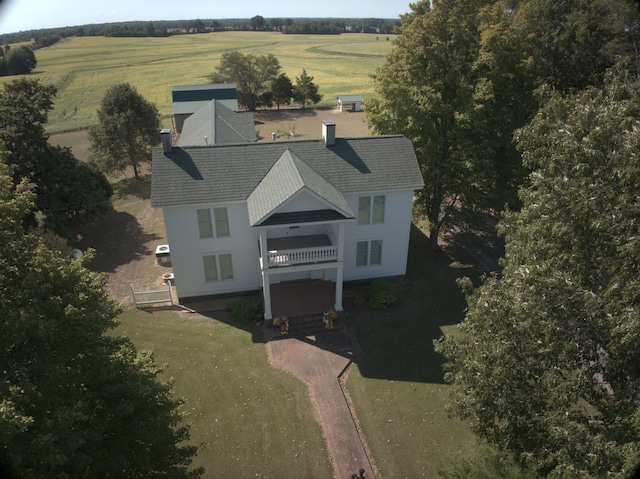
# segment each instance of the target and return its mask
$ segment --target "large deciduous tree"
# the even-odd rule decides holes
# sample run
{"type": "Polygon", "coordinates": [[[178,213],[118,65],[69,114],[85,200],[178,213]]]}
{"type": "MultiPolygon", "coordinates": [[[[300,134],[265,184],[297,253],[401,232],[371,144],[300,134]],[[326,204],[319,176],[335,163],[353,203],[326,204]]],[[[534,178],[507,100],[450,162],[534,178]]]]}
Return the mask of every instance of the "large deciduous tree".
{"type": "Polygon", "coordinates": [[[517,6],[514,10],[513,24],[523,42],[522,46],[535,65],[536,73],[540,83],[550,85],[557,89],[567,92],[579,90],[591,85],[601,85],[606,71],[622,56],[627,57],[627,68],[634,73],[640,72],[640,61],[638,57],[639,33],[637,6],[630,1],[588,0],[566,0],[562,1],[542,0],[526,0],[517,2],[517,6]]]}
{"type": "Polygon", "coordinates": [[[30,73],[37,65],[37,61],[33,48],[23,45],[15,49],[12,49],[0,62],[0,76],[7,75],[20,75],[30,73]]]}
{"type": "Polygon", "coordinates": [[[502,279],[491,277],[468,296],[468,311],[458,333],[440,341],[436,346],[448,358],[447,377],[455,389],[453,409],[460,417],[470,419],[473,429],[481,437],[507,451],[537,474],[553,477],[626,477],[640,462],[640,299],[640,104],[640,84],[617,72],[610,73],[604,88],[591,88],[565,99],[555,92],[529,125],[516,133],[526,166],[532,169],[528,186],[521,190],[522,211],[507,214],[502,229],[506,237],[506,255],[502,279]]]}
{"type": "Polygon", "coordinates": [[[515,196],[515,187],[522,176],[520,159],[512,142],[512,129],[523,126],[531,114],[532,104],[531,74],[517,38],[509,26],[505,10],[494,6],[491,0],[425,0],[411,5],[412,11],[402,17],[401,35],[395,42],[392,50],[373,76],[378,96],[366,102],[367,122],[377,134],[404,134],[412,140],[425,181],[425,186],[419,195],[419,202],[428,217],[430,225],[430,249],[437,249],[440,230],[457,218],[459,224],[473,218],[472,213],[500,207],[515,196]]]}
{"type": "Polygon", "coordinates": [[[70,478],[120,477],[141,478],[197,478],[201,472],[187,470],[196,448],[185,443],[189,436],[188,429],[181,423],[180,402],[172,397],[170,385],[156,381],[160,372],[149,353],[137,353],[129,340],[106,334],[116,325],[117,305],[105,292],[106,276],[86,270],[82,260],[67,257],[60,252],[49,249],[39,237],[24,232],[21,219],[31,207],[34,196],[26,179],[14,186],[11,169],[5,162],[4,151],[0,150],[0,278],[0,394],[0,473],[2,477],[37,478],[49,477],[70,478]]]}
{"type": "Polygon", "coordinates": [[[127,83],[120,83],[111,86],[106,92],[102,99],[97,113],[98,123],[89,128],[90,151],[91,157],[107,172],[119,172],[131,165],[136,179],[140,177],[139,171],[141,164],[151,161],[151,148],[159,142],[160,118],[156,105],[148,101],[131,85],[127,83]]]}
{"type": "Polygon", "coordinates": [[[31,213],[33,221],[37,211],[45,226],[64,236],[71,227],[95,218],[99,214],[109,209],[112,189],[103,173],[93,166],[79,161],[73,155],[69,149],[50,145],[45,130],[48,114],[51,109],[56,91],[55,87],[44,85],[35,80],[20,79],[6,84],[0,95],[0,138],[4,143],[8,151],[8,161],[13,167],[16,183],[22,178],[28,178],[33,185],[35,193],[34,209],[31,213]]]}
{"type": "Polygon", "coordinates": [[[244,54],[238,51],[229,51],[222,54],[220,63],[214,72],[208,77],[212,83],[236,83],[238,102],[243,105],[250,111],[256,111],[261,95],[270,90],[271,84],[277,77],[281,68],[279,62],[273,54],[264,55],[244,54]]]}
{"type": "Polygon", "coordinates": [[[250,28],[255,31],[261,31],[266,29],[267,23],[264,18],[260,15],[255,15],[257,16],[253,16],[250,20],[250,28]]]}

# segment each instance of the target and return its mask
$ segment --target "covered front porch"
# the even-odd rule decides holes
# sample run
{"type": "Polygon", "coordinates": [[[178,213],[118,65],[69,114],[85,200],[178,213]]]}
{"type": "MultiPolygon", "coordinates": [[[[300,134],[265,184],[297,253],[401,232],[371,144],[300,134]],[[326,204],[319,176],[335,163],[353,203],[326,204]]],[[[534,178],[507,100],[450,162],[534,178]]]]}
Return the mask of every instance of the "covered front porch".
{"type": "Polygon", "coordinates": [[[271,285],[271,293],[272,313],[274,317],[280,317],[285,316],[289,317],[308,316],[317,315],[334,308],[335,288],[335,284],[329,281],[317,280],[298,281],[285,282],[271,285]]]}
{"type": "Polygon", "coordinates": [[[268,320],[281,315],[289,316],[310,309],[310,314],[321,313],[328,310],[342,311],[344,228],[344,222],[331,224],[309,225],[281,228],[261,228],[259,234],[259,254],[264,302],[264,318],[268,320]],[[324,284],[323,294],[319,294],[318,303],[306,290],[313,279],[319,284],[324,284]],[[291,287],[291,281],[301,281],[303,286],[291,287]]]}

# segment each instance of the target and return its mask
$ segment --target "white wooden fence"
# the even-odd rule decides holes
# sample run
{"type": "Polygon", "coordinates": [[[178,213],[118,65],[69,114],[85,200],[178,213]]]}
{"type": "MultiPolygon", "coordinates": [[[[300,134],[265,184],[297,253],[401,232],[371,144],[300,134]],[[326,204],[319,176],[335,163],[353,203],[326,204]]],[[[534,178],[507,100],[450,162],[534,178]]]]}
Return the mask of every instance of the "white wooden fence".
{"type": "Polygon", "coordinates": [[[171,284],[169,281],[166,289],[139,291],[135,291],[133,284],[131,284],[131,289],[134,303],[137,308],[142,305],[146,305],[170,302],[168,303],[174,304],[173,299],[171,284]]]}

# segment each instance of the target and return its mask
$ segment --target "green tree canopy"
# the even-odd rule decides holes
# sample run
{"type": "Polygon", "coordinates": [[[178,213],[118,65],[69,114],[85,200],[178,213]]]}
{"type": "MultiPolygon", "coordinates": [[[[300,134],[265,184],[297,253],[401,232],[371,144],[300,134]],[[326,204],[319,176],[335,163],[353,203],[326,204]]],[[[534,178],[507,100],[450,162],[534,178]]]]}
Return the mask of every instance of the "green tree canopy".
{"type": "Polygon", "coordinates": [[[102,99],[97,114],[99,123],[89,128],[90,151],[91,157],[107,172],[121,172],[129,166],[133,168],[135,178],[139,180],[139,169],[142,163],[151,162],[151,148],[159,143],[160,120],[158,108],[152,103],[147,101],[134,87],[127,83],[121,83],[110,86],[102,99]]]}
{"type": "Polygon", "coordinates": [[[70,149],[56,146],[50,146],[48,152],[48,161],[41,171],[34,177],[39,185],[36,191],[38,211],[44,214],[44,226],[62,235],[74,227],[96,219],[96,217],[110,209],[113,192],[113,188],[103,173],[97,165],[80,161],[75,158],[70,149]]]}
{"type": "Polygon", "coordinates": [[[294,100],[300,103],[303,109],[308,104],[316,104],[322,99],[322,95],[318,93],[319,88],[313,81],[313,77],[308,75],[304,68],[300,76],[301,77],[296,77],[296,83],[293,90],[293,96],[294,100]]]}
{"type": "Polygon", "coordinates": [[[553,477],[626,477],[640,462],[640,331],[637,323],[640,316],[640,183],[640,85],[618,73],[611,73],[603,89],[591,88],[565,99],[555,92],[530,124],[516,134],[526,165],[533,170],[527,187],[521,190],[522,211],[507,214],[502,227],[507,242],[503,279],[492,277],[468,297],[468,313],[457,334],[443,339],[435,346],[448,358],[447,378],[454,386],[454,410],[461,418],[469,418],[477,435],[507,451],[536,473],[553,477]]]}
{"type": "Polygon", "coordinates": [[[273,54],[264,55],[244,54],[238,51],[229,51],[222,54],[220,63],[214,72],[208,78],[213,83],[236,83],[238,102],[243,105],[250,111],[256,111],[261,95],[270,90],[271,84],[277,77],[281,68],[279,62],[273,54]]]}
{"type": "Polygon", "coordinates": [[[36,196],[34,210],[31,214],[34,224],[36,219],[33,213],[38,212],[45,227],[52,229],[63,236],[73,226],[94,218],[110,208],[110,198],[113,192],[111,186],[102,172],[94,166],[81,162],[75,158],[69,149],[49,145],[44,126],[56,92],[55,87],[44,85],[35,80],[22,79],[5,84],[4,89],[0,94],[0,138],[4,143],[8,151],[8,162],[12,165],[16,184],[23,178],[28,178],[33,185],[36,196]]]}
{"type": "Polygon", "coordinates": [[[37,65],[37,60],[34,52],[32,48],[25,45],[20,46],[20,47],[13,49],[1,60],[0,71],[0,76],[5,75],[21,75],[30,73],[37,65]]]}
{"type": "Polygon", "coordinates": [[[419,195],[419,202],[430,221],[430,247],[437,250],[439,234],[442,228],[455,222],[459,226],[473,219],[474,213],[501,208],[505,202],[514,200],[516,188],[523,176],[520,157],[512,141],[513,129],[524,125],[532,113],[532,79],[529,62],[522,52],[519,40],[510,27],[506,11],[489,0],[424,0],[411,5],[412,11],[402,17],[401,35],[395,42],[392,50],[373,76],[378,96],[366,103],[367,121],[376,134],[404,134],[412,140],[425,181],[425,186],[419,195]]]}
{"type": "Polygon", "coordinates": [[[637,8],[631,1],[587,0],[567,0],[563,1],[539,0],[518,1],[514,11],[513,22],[514,27],[522,41],[522,48],[534,63],[537,77],[540,84],[547,84],[562,91],[568,92],[582,89],[590,85],[601,85],[607,69],[612,67],[621,57],[626,57],[626,65],[630,72],[640,72],[638,49],[640,37],[637,8]]]}
{"type": "Polygon", "coordinates": [[[253,16],[250,20],[250,26],[251,30],[260,31],[265,30],[266,28],[267,23],[264,18],[260,15],[255,15],[257,16],[253,16]]]}
{"type": "Polygon", "coordinates": [[[21,219],[30,208],[33,195],[26,180],[14,186],[11,170],[0,151],[0,274],[0,353],[0,471],[12,477],[29,478],[55,477],[66,478],[122,477],[139,478],[177,478],[198,477],[201,471],[187,471],[196,449],[184,442],[189,438],[188,429],[181,423],[180,402],[172,397],[170,385],[156,381],[160,370],[154,363],[151,353],[137,353],[129,340],[108,335],[108,331],[116,325],[117,305],[105,292],[106,276],[88,271],[81,260],[66,257],[60,252],[49,249],[38,236],[23,233],[21,219]]]}
{"type": "Polygon", "coordinates": [[[281,105],[289,105],[293,97],[293,85],[291,80],[285,73],[281,73],[273,82],[271,88],[274,100],[279,111],[281,105]]]}

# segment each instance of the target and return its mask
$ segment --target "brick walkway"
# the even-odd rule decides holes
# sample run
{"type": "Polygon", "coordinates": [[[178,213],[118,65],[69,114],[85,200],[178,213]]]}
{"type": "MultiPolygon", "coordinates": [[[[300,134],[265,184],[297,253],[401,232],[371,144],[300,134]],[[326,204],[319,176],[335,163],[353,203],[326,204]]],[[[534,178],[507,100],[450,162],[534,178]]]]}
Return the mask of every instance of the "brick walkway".
{"type": "Polygon", "coordinates": [[[297,337],[268,341],[266,346],[269,360],[271,364],[292,374],[303,381],[308,385],[312,401],[317,410],[334,469],[334,477],[338,479],[348,479],[361,468],[365,469],[367,478],[376,478],[346,398],[347,392],[342,388],[339,378],[350,363],[354,353],[354,345],[345,329],[306,337],[297,337]]]}

